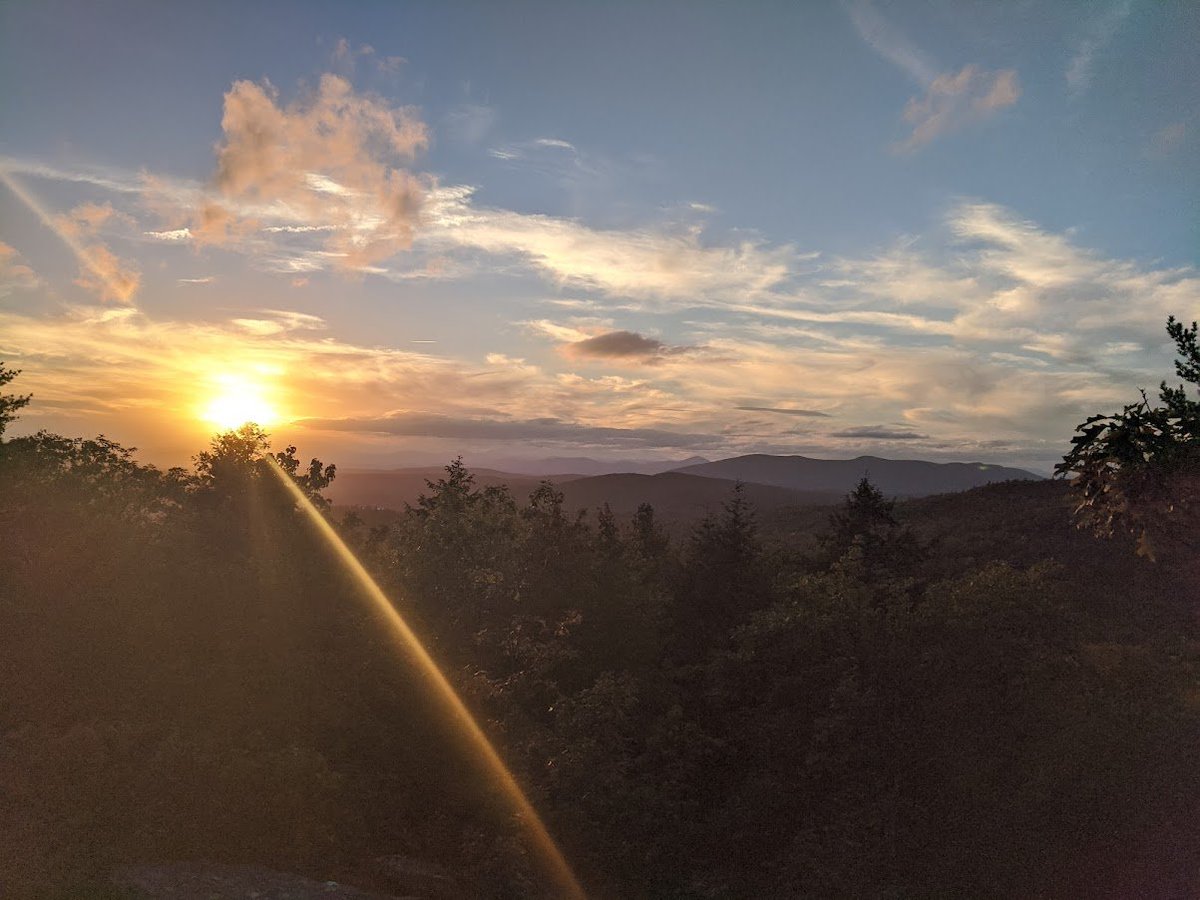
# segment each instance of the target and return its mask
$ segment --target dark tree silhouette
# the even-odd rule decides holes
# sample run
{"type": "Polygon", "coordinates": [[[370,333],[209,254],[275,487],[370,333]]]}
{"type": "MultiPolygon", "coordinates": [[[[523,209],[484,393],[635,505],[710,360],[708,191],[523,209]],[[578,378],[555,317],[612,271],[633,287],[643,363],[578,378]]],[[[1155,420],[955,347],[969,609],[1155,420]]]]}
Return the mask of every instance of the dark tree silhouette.
{"type": "Polygon", "coordinates": [[[842,561],[861,568],[864,574],[876,578],[886,576],[908,577],[913,575],[927,553],[910,531],[902,526],[895,516],[895,500],[890,500],[864,476],[854,490],[846,498],[845,503],[830,516],[830,529],[818,537],[820,563],[826,567],[842,561]]]}
{"type": "MultiPolygon", "coordinates": [[[[1073,477],[1073,490],[1078,502],[1075,512],[1077,524],[1107,538],[1122,532],[1134,536],[1138,554],[1154,559],[1162,553],[1194,547],[1200,530],[1200,402],[1189,399],[1183,384],[1171,389],[1164,380],[1160,385],[1159,405],[1153,405],[1143,390],[1141,402],[1126,405],[1120,413],[1093,415],[1077,428],[1072,448],[1055,470],[1059,477],[1073,477]]],[[[1195,321],[1188,328],[1170,316],[1166,328],[1181,357],[1174,363],[1177,376],[1195,388],[1200,388],[1200,348],[1195,321]]]]}
{"type": "MultiPolygon", "coordinates": [[[[2,438],[8,424],[16,418],[16,412],[26,406],[31,401],[31,395],[23,395],[7,394],[0,391],[0,438],[2,438]]],[[[0,360],[0,389],[10,383],[19,375],[21,370],[7,369],[4,362],[0,360]]]]}

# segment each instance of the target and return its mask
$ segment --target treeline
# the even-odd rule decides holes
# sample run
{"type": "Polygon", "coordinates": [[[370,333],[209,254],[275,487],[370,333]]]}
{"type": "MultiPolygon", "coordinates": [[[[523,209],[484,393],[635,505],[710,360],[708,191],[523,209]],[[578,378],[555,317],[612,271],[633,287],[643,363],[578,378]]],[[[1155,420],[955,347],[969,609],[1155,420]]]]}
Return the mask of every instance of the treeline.
{"type": "MultiPolygon", "coordinates": [[[[459,461],[395,522],[372,527],[352,514],[334,516],[338,527],[431,649],[514,769],[595,897],[1096,897],[1119,883],[1105,861],[1130,859],[1155,830],[1196,821],[1200,727],[1193,587],[1173,581],[1179,573],[1107,544],[1101,556],[1129,553],[1128,579],[1105,582],[1106,597],[1078,560],[1049,561],[1027,542],[1008,555],[998,532],[971,544],[968,513],[941,542],[900,522],[901,514],[865,481],[812,540],[763,533],[739,494],[682,540],[671,540],[649,506],[629,520],[572,514],[550,484],[521,501],[500,488],[479,489],[459,461]]],[[[354,584],[267,468],[265,436],[252,429],[219,437],[191,471],[147,468],[116,444],[43,435],[0,442],[0,882],[18,897],[94,881],[116,863],[191,858],[251,862],[372,885],[372,859],[392,854],[443,866],[446,896],[538,897],[538,869],[506,807],[364,603],[354,584]]],[[[303,468],[290,447],[279,460],[314,498],[335,473],[319,464],[303,468]]],[[[1029,509],[1068,526],[1061,495],[1051,488],[1025,502],[1029,509]]],[[[992,508],[1018,496],[1001,487],[967,496],[992,508]]]]}

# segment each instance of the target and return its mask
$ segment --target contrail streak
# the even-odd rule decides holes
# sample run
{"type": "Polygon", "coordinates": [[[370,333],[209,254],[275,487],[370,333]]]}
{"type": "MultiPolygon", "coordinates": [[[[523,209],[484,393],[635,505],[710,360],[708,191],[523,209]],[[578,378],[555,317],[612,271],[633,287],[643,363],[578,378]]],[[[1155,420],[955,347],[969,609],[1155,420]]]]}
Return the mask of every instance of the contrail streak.
{"type": "Polygon", "coordinates": [[[39,218],[42,224],[50,230],[71,250],[81,265],[106,286],[113,297],[123,297],[127,294],[128,288],[114,280],[110,274],[98,267],[88,250],[72,235],[62,228],[54,218],[16,177],[4,169],[0,167],[0,181],[39,218]]]}
{"type": "Polygon", "coordinates": [[[266,460],[299,507],[354,577],[375,610],[386,623],[400,647],[415,660],[433,687],[437,697],[453,714],[455,720],[484,761],[488,771],[498,782],[529,832],[562,896],[571,900],[586,900],[586,896],[576,877],[536,811],[474,718],[420,641],[361,563],[322,514],[274,458],[267,455],[266,460]]]}

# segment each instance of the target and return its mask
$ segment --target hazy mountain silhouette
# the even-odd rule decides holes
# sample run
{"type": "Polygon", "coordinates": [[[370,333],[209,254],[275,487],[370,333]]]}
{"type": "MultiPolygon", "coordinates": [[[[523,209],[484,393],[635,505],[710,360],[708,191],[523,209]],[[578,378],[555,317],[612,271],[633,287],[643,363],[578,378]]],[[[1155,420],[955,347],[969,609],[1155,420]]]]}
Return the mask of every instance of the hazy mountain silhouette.
{"type": "MultiPolygon", "coordinates": [[[[444,467],[431,466],[386,470],[338,470],[336,481],[326,491],[327,496],[337,505],[380,507],[403,509],[405,503],[415,503],[420,494],[429,494],[428,481],[435,482],[446,475],[444,467]]],[[[470,468],[478,487],[506,485],[518,499],[523,499],[545,479],[557,483],[564,482],[582,476],[565,474],[552,477],[513,473],[481,468],[470,468]]]]}
{"type": "MultiPolygon", "coordinates": [[[[471,468],[477,486],[506,485],[518,501],[523,501],[542,481],[550,481],[563,492],[568,509],[596,509],[608,503],[617,515],[630,515],[641,503],[650,503],[662,518],[692,521],[718,509],[732,497],[737,481],[676,472],[654,474],[618,473],[587,477],[576,474],[535,475],[471,468]]],[[[421,494],[429,494],[428,482],[444,477],[446,471],[438,466],[389,470],[339,470],[336,481],[325,492],[336,505],[402,509],[405,503],[413,504],[421,494]]],[[[748,483],[744,485],[745,498],[762,511],[797,505],[824,505],[841,501],[843,491],[802,491],[771,485],[748,483]]]]}
{"type": "MultiPolygon", "coordinates": [[[[604,462],[582,457],[556,458],[522,464],[534,469],[516,472],[470,467],[478,486],[506,485],[518,500],[523,499],[543,481],[551,481],[562,490],[570,508],[596,508],[607,502],[618,514],[632,512],[641,503],[651,503],[663,516],[691,519],[717,509],[730,496],[736,482],[744,482],[747,499],[761,510],[797,505],[825,504],[839,501],[865,474],[887,496],[916,497],[966,490],[991,483],[1014,480],[1041,480],[1041,476],[1016,468],[975,463],[938,463],[916,460],[894,460],[865,456],[850,460],[826,460],[803,457],[756,454],[712,462],[705,461],[658,473],[605,471],[615,465],[653,466],[674,464],[631,461],[604,462]]],[[[427,483],[445,476],[443,467],[428,466],[385,470],[355,469],[341,470],[327,493],[335,504],[401,509],[428,491],[427,483]]]]}
{"type": "MultiPolygon", "coordinates": [[[[632,474],[614,474],[573,480],[559,484],[569,508],[598,508],[607,503],[620,516],[631,514],[641,503],[649,503],[662,520],[690,521],[720,510],[721,505],[732,498],[737,481],[676,472],[667,472],[654,475],[632,474]]],[[[841,493],[836,491],[804,491],[763,484],[745,483],[743,487],[744,497],[759,510],[770,510],[786,506],[831,504],[841,500],[841,493]]]]}
{"type": "Polygon", "coordinates": [[[680,468],[674,471],[690,475],[768,485],[802,491],[829,491],[840,494],[850,491],[865,474],[887,496],[915,497],[965,490],[991,483],[1013,480],[1041,480],[1042,476],[1021,469],[977,463],[939,463],[917,460],[892,460],[870,456],[862,456],[848,460],[829,460],[795,456],[778,456],[755,454],[680,468]]]}
{"type": "Polygon", "coordinates": [[[566,475],[589,476],[630,473],[649,475],[676,470],[682,467],[707,463],[708,459],[697,455],[683,460],[640,460],[632,459],[610,460],[598,460],[588,457],[556,457],[534,460],[525,459],[497,460],[492,465],[505,471],[525,475],[548,476],[562,476],[566,475]]]}

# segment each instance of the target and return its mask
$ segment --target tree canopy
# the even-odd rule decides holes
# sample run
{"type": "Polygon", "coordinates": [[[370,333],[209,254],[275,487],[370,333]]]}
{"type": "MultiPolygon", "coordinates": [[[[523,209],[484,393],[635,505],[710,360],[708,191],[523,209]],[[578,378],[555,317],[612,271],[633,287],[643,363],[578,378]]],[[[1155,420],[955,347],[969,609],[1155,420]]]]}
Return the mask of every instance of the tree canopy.
{"type": "Polygon", "coordinates": [[[1092,415],[1077,428],[1070,451],[1056,468],[1057,475],[1071,478],[1077,500],[1076,515],[1080,525],[1106,537],[1124,531],[1136,537],[1138,554],[1154,559],[1165,551],[1194,550],[1200,537],[1200,402],[1189,398],[1187,385],[1200,390],[1200,350],[1196,322],[1187,327],[1169,316],[1166,328],[1179,354],[1174,370],[1183,383],[1173,388],[1161,381],[1157,405],[1152,403],[1143,390],[1141,400],[1127,405],[1118,413],[1092,415]]]}
{"type": "MultiPolygon", "coordinates": [[[[10,394],[0,391],[0,439],[2,439],[8,424],[16,418],[16,413],[31,401],[31,395],[23,395],[10,394]]],[[[20,374],[20,370],[6,368],[4,362],[0,360],[0,389],[12,382],[20,374]]]]}

